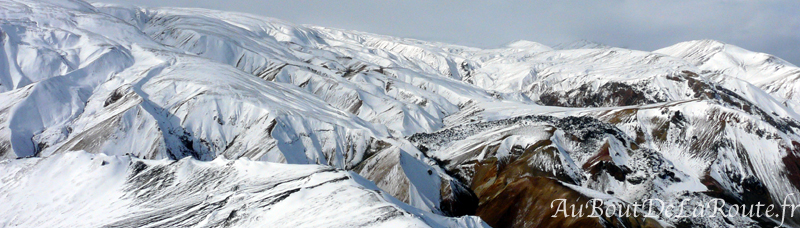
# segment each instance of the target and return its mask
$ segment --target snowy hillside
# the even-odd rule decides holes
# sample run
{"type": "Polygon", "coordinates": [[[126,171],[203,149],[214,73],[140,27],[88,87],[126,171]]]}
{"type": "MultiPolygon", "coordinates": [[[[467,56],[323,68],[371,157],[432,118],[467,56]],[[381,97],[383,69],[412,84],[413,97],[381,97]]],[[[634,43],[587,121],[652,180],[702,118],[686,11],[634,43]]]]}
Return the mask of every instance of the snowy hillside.
{"type": "Polygon", "coordinates": [[[3,184],[0,188],[0,200],[7,203],[0,211],[0,225],[7,227],[182,227],[190,226],[209,227],[396,227],[482,227],[482,222],[477,217],[447,218],[411,207],[386,194],[369,181],[353,173],[315,165],[291,165],[251,161],[218,159],[208,162],[202,162],[188,158],[177,161],[161,160],[145,160],[122,156],[95,155],[81,151],[61,154],[42,159],[7,160],[2,163],[3,177],[3,184]],[[50,215],[69,215],[44,218],[50,215]]]}
{"type": "Polygon", "coordinates": [[[711,77],[721,81],[728,77],[735,77],[746,81],[780,98],[792,100],[796,102],[800,100],[800,87],[798,83],[800,79],[800,68],[790,63],[769,54],[752,52],[733,45],[711,40],[700,40],[680,43],[672,46],[657,50],[655,52],[680,58],[697,66],[704,71],[712,72],[717,75],[711,77]]]}
{"type": "Polygon", "coordinates": [[[68,0],[0,0],[0,158],[0,204],[17,206],[1,209],[0,222],[4,226],[343,226],[475,226],[516,227],[580,225],[623,227],[686,225],[705,226],[778,225],[771,218],[703,219],[620,217],[550,219],[552,197],[558,195],[579,201],[598,197],[628,204],[652,198],[691,200],[723,199],[731,203],[779,205],[790,194],[800,195],[800,68],[773,56],[714,41],[689,41],[652,52],[624,49],[583,41],[551,47],[531,41],[516,41],[495,49],[484,49],[298,24],[252,15],[201,9],[145,8],[68,0]],[[60,215],[44,220],[28,211],[60,215]]]}

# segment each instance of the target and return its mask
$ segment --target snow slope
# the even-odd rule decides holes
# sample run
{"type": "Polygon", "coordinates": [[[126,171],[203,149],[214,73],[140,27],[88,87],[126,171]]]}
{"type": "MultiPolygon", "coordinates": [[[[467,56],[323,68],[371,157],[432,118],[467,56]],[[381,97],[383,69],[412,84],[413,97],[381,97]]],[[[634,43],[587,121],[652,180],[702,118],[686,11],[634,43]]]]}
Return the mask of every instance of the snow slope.
{"type": "MultiPolygon", "coordinates": [[[[266,81],[229,65],[186,53],[182,50],[158,43],[132,25],[99,11],[89,4],[57,1],[53,2],[3,2],[4,25],[15,30],[3,29],[4,45],[54,51],[65,56],[54,60],[72,59],[77,68],[62,75],[55,73],[40,81],[2,94],[0,135],[1,155],[6,158],[52,155],[75,150],[112,155],[130,155],[149,159],[193,157],[202,160],[210,160],[219,156],[301,164],[323,164],[335,167],[352,169],[369,155],[380,153],[382,149],[395,149],[384,153],[391,153],[393,157],[412,156],[425,166],[430,163],[413,147],[397,150],[403,143],[389,138],[393,133],[383,124],[371,123],[346,110],[341,110],[306,90],[288,83],[266,81]],[[388,147],[371,148],[377,141],[388,141],[388,147]],[[75,36],[59,35],[53,31],[74,31],[75,36]]],[[[433,173],[411,180],[406,176],[419,168],[410,164],[403,172],[373,178],[377,183],[382,178],[400,179],[413,184],[392,193],[425,210],[440,212],[439,201],[452,195],[441,196],[437,186],[450,186],[448,177],[440,170],[430,167],[433,173]],[[436,189],[426,192],[416,188],[436,189]]],[[[18,52],[9,52],[5,57],[18,65],[34,55],[23,55],[18,52]]],[[[311,74],[282,72],[276,76],[291,81],[290,76],[307,76],[311,74]]],[[[386,159],[389,163],[382,166],[404,166],[397,159],[386,159]]],[[[403,116],[400,120],[417,120],[403,116]]]]}
{"type": "Polygon", "coordinates": [[[770,54],[753,52],[734,45],[712,40],[696,40],[676,44],[653,52],[678,57],[697,66],[702,70],[716,73],[715,80],[723,81],[730,77],[738,78],[746,81],[777,97],[792,100],[796,102],[800,100],[800,89],[798,81],[800,81],[800,68],[792,64],[770,54]]]}
{"type": "Polygon", "coordinates": [[[61,154],[45,158],[3,161],[0,165],[3,183],[0,187],[0,201],[6,202],[0,211],[0,224],[4,227],[252,227],[469,227],[485,227],[478,217],[447,218],[417,209],[403,203],[377,188],[374,184],[353,173],[318,165],[291,165],[243,160],[216,159],[207,163],[187,158],[176,161],[164,160],[145,160],[124,156],[95,155],[81,151],[61,154]]]}
{"type": "MultiPolygon", "coordinates": [[[[433,214],[456,216],[477,213],[492,225],[528,226],[544,219],[537,214],[517,218],[518,223],[504,223],[504,218],[542,207],[540,196],[564,194],[583,199],[599,196],[629,203],[649,197],[692,200],[718,198],[742,203],[775,202],[790,194],[800,194],[800,121],[798,68],[777,58],[713,41],[690,41],[652,52],[624,49],[583,41],[551,47],[523,39],[491,50],[307,25],[297,25],[271,18],[201,9],[146,8],[67,0],[0,0],[0,156],[9,175],[46,181],[50,172],[72,173],[85,159],[119,160],[116,171],[97,178],[115,187],[102,194],[119,194],[133,163],[138,162],[198,172],[206,171],[180,167],[217,166],[227,158],[280,173],[306,164],[351,171],[334,171],[354,180],[348,186],[381,190],[382,198],[371,202],[353,200],[352,205],[377,203],[395,206],[409,215],[392,221],[409,225],[451,226],[456,223],[480,224],[472,216],[453,221],[433,214]],[[43,176],[22,171],[22,166],[41,172],[43,176]],[[527,203],[498,209],[512,201],[527,203]],[[160,159],[177,160],[179,164],[169,165],[160,159]],[[33,164],[47,161],[52,167],[33,164]],[[764,197],[744,197],[755,193],[764,197]]],[[[648,224],[738,225],[771,224],[769,219],[745,218],[738,220],[682,220],[609,217],[585,222],[626,227],[648,224]]],[[[137,220],[124,211],[135,203],[123,200],[111,205],[92,204],[77,211],[111,211],[126,215],[86,214],[100,219],[89,225],[128,224],[137,220]]],[[[220,221],[220,215],[210,212],[204,220],[192,220],[178,214],[164,220],[175,225],[204,225],[220,221]]],[[[18,194],[50,194],[31,190],[19,193],[4,182],[0,202],[24,205],[18,194]]],[[[20,225],[50,225],[58,222],[11,216],[15,211],[0,221],[20,225]]],[[[175,190],[168,194],[203,194],[222,190],[175,190]]],[[[22,189],[55,189],[30,182],[18,182],[22,189]]],[[[258,222],[260,209],[237,203],[254,213],[251,222],[258,222]]],[[[63,189],[77,198],[91,189],[63,189]]],[[[233,184],[248,176],[230,175],[223,179],[233,184]]],[[[322,212],[335,208],[330,205],[314,205],[322,212]]],[[[363,218],[383,216],[366,211],[363,218]]],[[[171,177],[157,176],[153,181],[166,181],[171,177]]],[[[53,213],[74,211],[54,208],[53,213]]]]}

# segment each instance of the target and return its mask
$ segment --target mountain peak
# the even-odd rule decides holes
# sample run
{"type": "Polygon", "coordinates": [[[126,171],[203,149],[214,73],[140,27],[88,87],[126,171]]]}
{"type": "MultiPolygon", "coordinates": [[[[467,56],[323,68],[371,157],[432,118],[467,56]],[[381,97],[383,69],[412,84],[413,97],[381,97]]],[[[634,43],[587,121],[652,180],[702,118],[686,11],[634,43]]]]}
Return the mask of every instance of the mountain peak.
{"type": "Polygon", "coordinates": [[[103,4],[87,5],[78,0],[3,0],[0,61],[0,160],[0,204],[13,206],[0,208],[0,223],[18,226],[213,226],[236,227],[265,226],[354,227],[379,226],[450,227],[596,225],[650,225],[727,227],[760,224],[745,216],[682,219],[667,217],[559,217],[552,203],[563,198],[582,206],[598,198],[616,206],[651,199],[678,202],[710,202],[723,196],[732,202],[762,203],[800,193],[800,114],[800,70],[768,54],[752,52],[714,40],[689,41],[656,51],[663,54],[616,48],[583,39],[558,46],[560,51],[536,42],[519,40],[491,49],[472,48],[451,44],[291,23],[253,15],[201,9],[133,7],[103,4]]]}
{"type": "Polygon", "coordinates": [[[751,51],[740,47],[715,40],[706,39],[682,42],[653,52],[668,55],[682,59],[705,71],[718,72],[721,80],[729,77],[741,79],[770,92],[779,97],[787,99],[795,99],[800,98],[800,86],[796,86],[796,81],[800,73],[800,69],[785,60],[769,54],[751,51]]]}
{"type": "Polygon", "coordinates": [[[699,40],[694,40],[682,42],[681,43],[696,45],[713,46],[723,46],[728,44],[726,43],[718,40],[708,39],[701,39],[699,40]]]}
{"type": "Polygon", "coordinates": [[[548,50],[552,50],[552,48],[543,44],[536,42],[525,40],[518,40],[511,42],[505,46],[509,48],[522,49],[533,49],[548,50]]]}
{"type": "Polygon", "coordinates": [[[739,66],[748,65],[753,65],[776,64],[793,67],[794,65],[784,60],[772,55],[764,53],[751,51],[735,45],[725,43],[721,41],[708,39],[696,40],[681,42],[668,47],[656,50],[654,52],[682,58],[691,62],[696,65],[701,65],[712,58],[716,59],[716,62],[725,61],[739,66]],[[718,54],[721,56],[715,58],[718,54]]]}

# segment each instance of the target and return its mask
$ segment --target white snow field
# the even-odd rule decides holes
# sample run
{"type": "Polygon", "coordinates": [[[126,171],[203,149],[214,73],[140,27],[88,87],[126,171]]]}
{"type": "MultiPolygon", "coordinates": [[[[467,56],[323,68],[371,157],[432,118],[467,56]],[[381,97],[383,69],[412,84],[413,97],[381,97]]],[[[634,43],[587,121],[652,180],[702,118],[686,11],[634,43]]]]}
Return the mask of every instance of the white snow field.
{"type": "Polygon", "coordinates": [[[403,203],[382,191],[369,181],[353,173],[319,165],[294,165],[244,160],[229,160],[221,158],[206,162],[186,158],[177,161],[139,159],[126,156],[110,156],[79,151],[55,155],[50,157],[3,161],[2,166],[3,182],[0,188],[0,200],[5,203],[0,212],[4,215],[0,226],[7,227],[182,227],[190,226],[209,227],[233,226],[238,227],[483,227],[482,221],[476,217],[449,218],[426,212],[403,203]]]}
{"type": "MultiPolygon", "coordinates": [[[[779,206],[787,196],[800,195],[800,68],[779,58],[711,40],[685,42],[651,52],[612,47],[585,41],[551,47],[523,39],[495,49],[484,49],[307,25],[297,25],[266,17],[201,9],[147,8],[68,0],[0,0],[0,206],[0,226],[15,227],[361,227],[518,227],[547,226],[549,220],[536,214],[548,206],[535,201],[561,194],[631,203],[653,198],[669,200],[700,200],[719,199],[742,204],[767,203],[779,206]],[[529,197],[510,200],[500,196],[529,197]]],[[[627,227],[654,224],[666,226],[773,226],[780,223],[776,218],[654,218],[655,224],[639,218],[593,218],[598,226],[627,227]]],[[[787,226],[800,225],[800,218],[788,221],[787,226]]],[[[796,205],[800,198],[789,198],[796,205]]]]}

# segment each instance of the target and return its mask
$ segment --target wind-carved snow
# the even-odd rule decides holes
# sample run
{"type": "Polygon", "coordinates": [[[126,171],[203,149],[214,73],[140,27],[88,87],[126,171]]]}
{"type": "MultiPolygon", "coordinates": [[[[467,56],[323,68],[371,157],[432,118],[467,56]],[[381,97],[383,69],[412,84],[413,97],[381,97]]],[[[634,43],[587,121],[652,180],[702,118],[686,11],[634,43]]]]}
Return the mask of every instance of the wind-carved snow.
{"type": "MultiPolygon", "coordinates": [[[[307,76],[321,77],[305,69],[274,73],[272,77],[279,78],[278,82],[270,82],[229,65],[186,54],[181,50],[155,42],[137,28],[86,5],[79,5],[77,11],[43,2],[24,3],[32,8],[15,2],[7,4],[13,9],[5,12],[4,25],[19,26],[18,32],[4,34],[18,39],[49,34],[34,25],[49,24],[54,30],[83,31],[81,44],[76,48],[96,53],[68,55],[80,68],[63,75],[53,75],[39,82],[5,93],[0,114],[3,118],[2,157],[48,156],[73,150],[81,150],[112,155],[131,155],[149,159],[194,157],[205,161],[220,156],[231,158],[245,157],[267,161],[301,164],[323,164],[341,168],[353,168],[363,160],[371,142],[385,140],[392,134],[385,124],[373,124],[347,110],[341,110],[305,89],[284,82],[307,76]],[[34,23],[21,23],[27,20],[41,20],[34,23]],[[101,34],[86,32],[101,29],[101,34]],[[90,20],[82,17],[97,17],[90,20]]],[[[405,179],[413,184],[399,193],[398,197],[418,200],[411,203],[431,211],[439,211],[440,192],[422,192],[417,188],[427,188],[429,184],[439,186],[440,179],[407,180],[406,172],[395,178],[405,179]]],[[[38,48],[58,49],[62,41],[55,37],[38,48]]],[[[402,121],[413,122],[419,120],[417,116],[406,117],[400,112],[402,121]]],[[[424,160],[413,147],[403,151],[424,160]]],[[[404,85],[395,91],[420,90],[413,86],[404,85]]],[[[371,104],[383,109],[382,99],[374,99],[371,104]]],[[[420,126],[401,122],[397,127],[420,126]]],[[[432,176],[445,175],[443,171],[436,171],[432,176]]],[[[24,46],[28,43],[4,43],[24,46]]],[[[24,62],[22,57],[17,57],[16,62],[24,62]]],[[[437,119],[443,117],[437,109],[437,119]]],[[[421,161],[426,165],[433,161],[421,161]]],[[[331,92],[331,97],[340,94],[331,92]]]]}
{"type": "Polygon", "coordinates": [[[697,66],[702,70],[719,74],[711,78],[720,81],[724,81],[729,77],[739,78],[748,82],[775,96],[797,102],[800,98],[800,68],[784,60],[769,54],[753,52],[734,45],[712,40],[695,40],[681,43],[654,51],[656,52],[681,58],[697,66]]]}
{"type": "MultiPolygon", "coordinates": [[[[217,164],[222,159],[246,159],[294,164],[314,164],[353,171],[346,174],[362,187],[371,184],[411,207],[386,197],[382,200],[414,215],[397,221],[405,224],[450,225],[480,224],[471,217],[456,221],[429,214],[470,215],[485,202],[472,192],[488,183],[471,183],[475,167],[509,163],[534,169],[521,177],[548,177],[589,198],[598,195],[630,202],[648,198],[700,200],[724,196],[747,203],[780,199],[792,193],[800,194],[799,141],[798,68],[778,58],[714,41],[692,41],[651,52],[624,49],[583,41],[551,47],[523,39],[492,50],[313,26],[297,25],[270,18],[200,9],[144,8],[72,1],[0,0],[0,147],[0,158],[9,159],[4,167],[38,167],[44,172],[56,172],[31,163],[52,162],[55,170],[70,170],[67,160],[73,157],[124,160],[159,163],[145,159],[180,159],[188,157],[217,164]],[[743,197],[755,193],[763,197],[743,197]]],[[[689,223],[661,218],[662,222],[713,226],[753,224],[752,218],[733,221],[696,219],[689,223]]],[[[87,207],[120,213],[127,200],[87,207]]],[[[177,224],[208,225],[225,214],[210,213],[207,222],[170,220],[177,224]]],[[[108,175],[108,183],[122,183],[117,170],[108,175]]],[[[0,185],[7,190],[2,202],[15,202],[8,185],[0,185]]],[[[207,164],[183,159],[175,167],[207,164]]],[[[49,225],[32,220],[12,220],[24,225],[49,225]]],[[[124,220],[98,220],[96,225],[113,223],[124,220]]],[[[20,169],[8,168],[16,176],[25,176],[20,169]]],[[[24,182],[25,188],[34,188],[33,182],[24,182]]]]}
{"type": "Polygon", "coordinates": [[[8,175],[0,177],[4,184],[0,188],[0,201],[6,202],[0,211],[0,225],[7,227],[28,227],[32,226],[61,227],[157,227],[161,226],[200,227],[250,227],[254,226],[287,227],[486,227],[477,217],[447,218],[409,206],[392,197],[367,180],[351,172],[315,165],[292,165],[244,160],[228,160],[221,158],[206,162],[186,158],[177,161],[161,160],[145,160],[124,156],[95,155],[84,152],[69,152],[45,158],[34,158],[22,160],[7,160],[0,163],[0,170],[8,175]],[[67,214],[73,216],[52,216],[67,214]]]}

